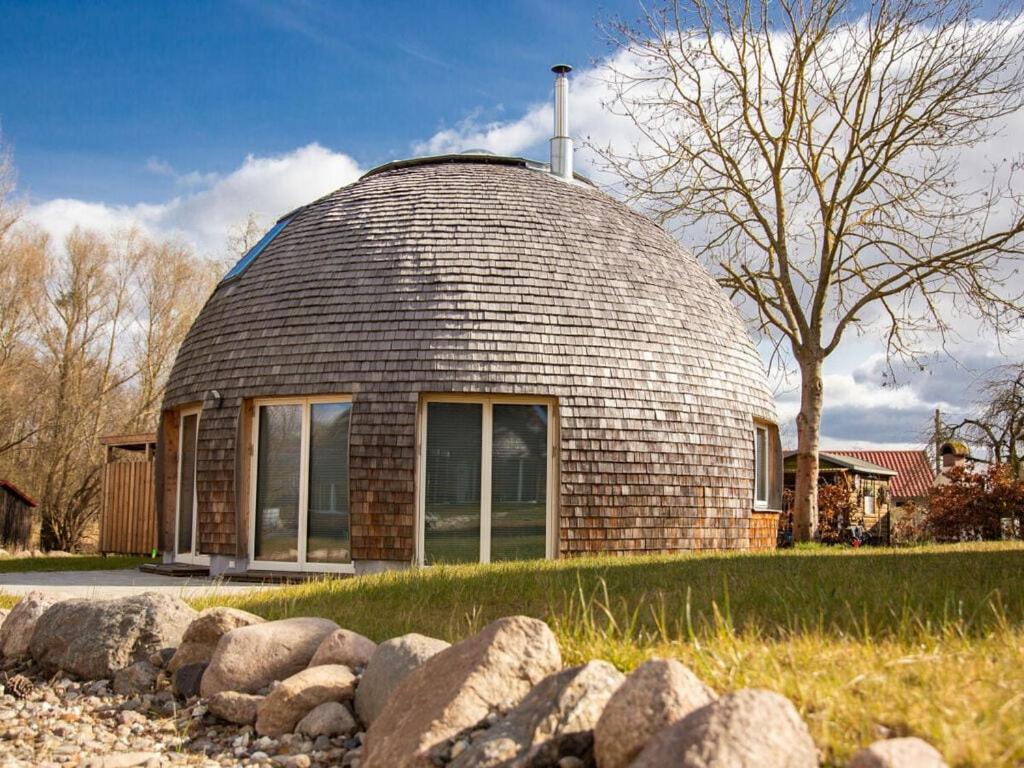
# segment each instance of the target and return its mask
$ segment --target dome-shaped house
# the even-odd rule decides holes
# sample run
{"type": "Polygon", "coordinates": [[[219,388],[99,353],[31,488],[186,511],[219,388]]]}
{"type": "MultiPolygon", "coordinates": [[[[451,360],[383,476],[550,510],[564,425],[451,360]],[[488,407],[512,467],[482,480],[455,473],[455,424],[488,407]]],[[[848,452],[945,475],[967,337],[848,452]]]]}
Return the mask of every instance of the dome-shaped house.
{"type": "Polygon", "coordinates": [[[758,524],[780,505],[781,465],[773,403],[761,362],[735,310],[706,271],[657,225],[567,171],[564,147],[553,153],[554,168],[520,159],[474,154],[393,162],[285,217],[222,281],[194,323],[178,354],[164,400],[157,470],[161,541],[167,560],[209,564],[214,572],[249,569],[355,571],[399,565],[701,549],[741,549],[774,542],[774,527],[758,524]]]}

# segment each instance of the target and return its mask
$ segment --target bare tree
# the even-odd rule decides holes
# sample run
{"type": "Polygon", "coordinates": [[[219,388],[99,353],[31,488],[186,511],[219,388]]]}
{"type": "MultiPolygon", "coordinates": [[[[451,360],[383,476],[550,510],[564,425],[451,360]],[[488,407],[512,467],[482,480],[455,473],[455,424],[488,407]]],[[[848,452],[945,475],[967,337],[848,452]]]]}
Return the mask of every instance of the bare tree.
{"type": "Polygon", "coordinates": [[[801,403],[797,418],[798,460],[795,499],[795,536],[802,541],[816,536],[819,432],[823,411],[823,363],[851,333],[879,335],[894,355],[914,355],[925,331],[949,332],[952,306],[1001,331],[1020,322],[1019,296],[1010,278],[1023,249],[1024,205],[1013,184],[1021,163],[1001,157],[988,169],[960,163],[964,154],[997,134],[1006,118],[1024,106],[1024,27],[1019,11],[976,20],[983,7],[972,0],[883,0],[867,5],[847,0],[677,0],[668,7],[646,15],[639,26],[616,22],[609,29],[621,53],[612,60],[610,109],[631,119],[640,139],[627,150],[595,146],[608,167],[622,179],[628,193],[662,221],[685,229],[685,237],[760,331],[791,354],[800,373],[801,403]]]}
{"type": "Polygon", "coordinates": [[[995,464],[1008,464],[1013,477],[1020,478],[1024,461],[1024,366],[1000,366],[981,388],[981,394],[974,413],[958,422],[942,425],[950,438],[958,438],[971,445],[984,447],[988,453],[988,460],[995,464]]]}

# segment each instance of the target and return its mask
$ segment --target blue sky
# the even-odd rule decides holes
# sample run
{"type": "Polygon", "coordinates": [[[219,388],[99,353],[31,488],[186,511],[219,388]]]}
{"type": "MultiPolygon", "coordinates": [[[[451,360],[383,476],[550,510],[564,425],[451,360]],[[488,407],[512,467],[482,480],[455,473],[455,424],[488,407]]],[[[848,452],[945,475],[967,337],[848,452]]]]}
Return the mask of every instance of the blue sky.
{"type": "MultiPolygon", "coordinates": [[[[267,229],[278,216],[358,178],[367,169],[398,157],[482,147],[498,153],[546,159],[551,126],[551,64],[573,63],[571,132],[625,148],[635,139],[633,128],[601,107],[609,92],[603,78],[612,51],[596,24],[617,14],[630,19],[638,14],[637,0],[480,2],[321,2],[317,0],[223,0],[219,2],[0,2],[0,128],[13,153],[28,219],[50,233],[57,248],[73,225],[102,230],[135,225],[156,236],[181,237],[206,256],[225,257],[227,235],[253,212],[267,229]]],[[[955,349],[959,364],[939,354],[927,371],[901,370],[902,389],[882,386],[885,369],[880,341],[870,336],[850,337],[826,365],[824,446],[917,445],[937,404],[950,414],[971,407],[975,374],[1005,361],[1009,342],[979,337],[955,349]]],[[[797,391],[792,388],[779,390],[779,413],[788,425],[797,408],[797,391]]],[[[1005,131],[1009,143],[1024,135],[1024,114],[1005,131]]],[[[585,153],[579,153],[578,168],[594,175],[585,153]]]]}
{"type": "Polygon", "coordinates": [[[33,2],[0,2],[0,119],[5,137],[14,146],[22,190],[36,200],[57,197],[100,199],[114,204],[161,198],[169,192],[174,180],[146,168],[151,157],[180,169],[226,173],[247,154],[272,155],[314,142],[342,150],[366,167],[408,154],[413,143],[473,113],[495,119],[523,112],[529,104],[544,99],[550,86],[549,65],[565,60],[581,66],[607,51],[595,21],[612,13],[635,14],[634,3],[543,2],[268,2],[264,0],[230,0],[223,2],[33,2]]]}

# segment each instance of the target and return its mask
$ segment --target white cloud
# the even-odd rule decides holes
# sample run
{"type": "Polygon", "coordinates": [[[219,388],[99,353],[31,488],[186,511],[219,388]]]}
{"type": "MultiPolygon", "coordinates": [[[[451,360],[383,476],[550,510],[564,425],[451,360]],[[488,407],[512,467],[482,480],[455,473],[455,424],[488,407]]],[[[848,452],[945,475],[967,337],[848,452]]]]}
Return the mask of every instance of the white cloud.
{"type": "Polygon", "coordinates": [[[175,178],[181,185],[192,189],[163,203],[116,206],[103,203],[61,198],[30,206],[26,216],[47,231],[56,242],[61,242],[75,226],[104,230],[134,225],[153,235],[181,237],[205,255],[216,256],[223,252],[230,229],[244,221],[250,212],[256,213],[263,221],[270,222],[294,209],[357,179],[363,171],[351,157],[313,143],[284,154],[270,157],[247,156],[238,168],[223,176],[197,172],[179,174],[166,162],[153,157],[146,165],[150,171],[175,178]]]}

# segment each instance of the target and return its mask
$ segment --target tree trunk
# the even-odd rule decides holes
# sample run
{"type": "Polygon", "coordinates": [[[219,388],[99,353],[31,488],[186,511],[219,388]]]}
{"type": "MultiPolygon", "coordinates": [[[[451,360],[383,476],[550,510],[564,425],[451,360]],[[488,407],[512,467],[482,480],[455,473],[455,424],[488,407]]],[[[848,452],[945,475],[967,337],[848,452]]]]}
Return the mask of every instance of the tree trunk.
{"type": "Polygon", "coordinates": [[[818,457],[820,428],[823,403],[823,389],[822,358],[813,356],[796,356],[801,373],[801,407],[796,419],[798,443],[797,448],[797,463],[793,518],[793,541],[812,541],[818,538],[818,520],[817,491],[819,471],[818,457]]]}

